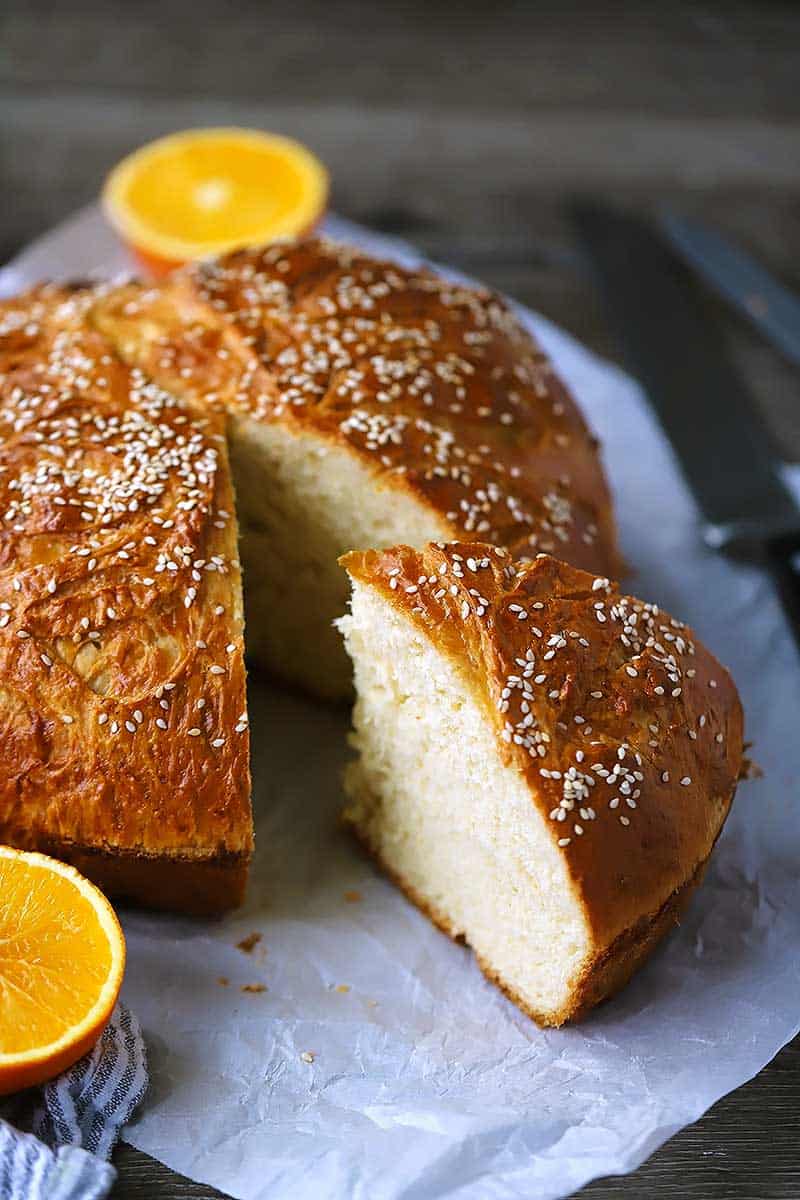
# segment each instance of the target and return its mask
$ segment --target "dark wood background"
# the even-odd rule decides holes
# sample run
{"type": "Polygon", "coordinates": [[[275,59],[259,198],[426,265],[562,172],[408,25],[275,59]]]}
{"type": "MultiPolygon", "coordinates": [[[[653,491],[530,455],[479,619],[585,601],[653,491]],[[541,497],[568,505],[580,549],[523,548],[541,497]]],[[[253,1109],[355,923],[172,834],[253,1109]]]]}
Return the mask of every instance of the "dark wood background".
{"type": "MultiPolygon", "coordinates": [[[[606,355],[616,355],[564,218],[567,199],[597,193],[642,210],[664,202],[700,216],[736,237],[789,284],[800,290],[800,5],[767,3],[520,3],[420,0],[405,3],[291,2],[128,0],[6,0],[0,7],[0,160],[2,184],[0,262],[71,210],[95,197],[106,170],[136,144],[169,130],[199,124],[246,123],[290,133],[311,144],[333,170],[333,204],[342,214],[414,240],[426,253],[465,269],[536,307],[606,355]]],[[[594,1183],[580,1194],[590,1200],[664,1196],[714,1200],[799,1200],[800,1183],[800,1039],[751,1083],[720,1103],[699,1123],[676,1136],[633,1176],[594,1183]]],[[[720,321],[787,458],[800,460],[800,378],[748,328],[709,298],[709,308],[720,321]]],[[[114,1200],[198,1200],[220,1194],[178,1177],[124,1145],[114,1157],[120,1173],[114,1200]]]]}

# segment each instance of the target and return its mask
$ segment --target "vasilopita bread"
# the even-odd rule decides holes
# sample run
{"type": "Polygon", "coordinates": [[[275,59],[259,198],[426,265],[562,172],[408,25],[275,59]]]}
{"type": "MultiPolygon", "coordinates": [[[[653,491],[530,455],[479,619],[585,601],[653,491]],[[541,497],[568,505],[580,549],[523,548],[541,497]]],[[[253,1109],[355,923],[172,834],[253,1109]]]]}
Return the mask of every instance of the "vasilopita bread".
{"type": "Polygon", "coordinates": [[[441,928],[471,944],[485,973],[538,1022],[552,1026],[576,1018],[623,985],[667,930],[674,925],[700,877],[730,807],[742,763],[742,711],[731,677],[686,627],[654,605],[623,595],[607,577],[581,571],[545,555],[523,565],[487,544],[468,542],[350,553],[342,561],[352,581],[351,612],[340,623],[355,669],[354,760],[348,771],[346,821],[379,864],[441,928]]]}
{"type": "Polygon", "coordinates": [[[241,528],[250,654],[276,673],[318,694],[341,697],[351,690],[351,671],[332,622],[344,609],[347,586],[335,560],[348,549],[467,536],[505,546],[517,557],[547,551],[585,568],[613,575],[619,568],[610,500],[595,440],[546,357],[499,296],[456,285],[426,270],[410,271],[371,258],[349,247],[313,240],[237,253],[187,269],[157,289],[134,285],[101,296],[90,318],[114,341],[122,355],[176,395],[226,409],[241,528]]]}

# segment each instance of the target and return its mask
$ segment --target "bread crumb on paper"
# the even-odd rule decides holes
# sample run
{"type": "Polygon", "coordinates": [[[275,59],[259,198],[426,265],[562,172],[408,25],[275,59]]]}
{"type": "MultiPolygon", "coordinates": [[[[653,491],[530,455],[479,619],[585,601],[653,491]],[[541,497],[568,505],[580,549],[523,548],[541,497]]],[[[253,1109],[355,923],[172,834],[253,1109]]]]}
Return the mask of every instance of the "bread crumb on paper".
{"type": "Polygon", "coordinates": [[[236,948],[245,953],[252,953],[253,949],[262,941],[262,933],[254,931],[236,943],[236,948]]]}

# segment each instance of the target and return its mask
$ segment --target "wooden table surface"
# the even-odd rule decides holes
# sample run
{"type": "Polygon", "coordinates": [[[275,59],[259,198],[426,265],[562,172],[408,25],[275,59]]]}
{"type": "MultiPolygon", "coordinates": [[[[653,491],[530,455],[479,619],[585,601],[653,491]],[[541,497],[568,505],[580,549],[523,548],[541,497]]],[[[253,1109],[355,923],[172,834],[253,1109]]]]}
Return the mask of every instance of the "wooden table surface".
{"type": "MultiPolygon", "coordinates": [[[[603,354],[616,355],[563,215],[569,198],[594,193],[643,211],[664,202],[704,218],[736,237],[790,285],[800,290],[800,5],[763,3],[519,3],[419,0],[400,3],[260,2],[73,0],[68,3],[6,0],[0,12],[0,160],[3,188],[0,261],[96,193],[106,170],[129,149],[167,130],[200,124],[244,123],[280,130],[310,143],[332,168],[334,207],[344,215],[412,240],[433,257],[459,266],[544,312],[603,354]]],[[[669,1142],[632,1176],[595,1182],[580,1193],[588,1199],[674,1196],[703,1200],[798,1200],[800,1191],[800,1038],[755,1079],[669,1142]]],[[[799,376],[739,320],[709,298],[709,308],[720,321],[787,458],[800,460],[799,376]]],[[[120,1173],[113,1200],[196,1200],[221,1194],[183,1179],[125,1145],[114,1156],[120,1173]]]]}

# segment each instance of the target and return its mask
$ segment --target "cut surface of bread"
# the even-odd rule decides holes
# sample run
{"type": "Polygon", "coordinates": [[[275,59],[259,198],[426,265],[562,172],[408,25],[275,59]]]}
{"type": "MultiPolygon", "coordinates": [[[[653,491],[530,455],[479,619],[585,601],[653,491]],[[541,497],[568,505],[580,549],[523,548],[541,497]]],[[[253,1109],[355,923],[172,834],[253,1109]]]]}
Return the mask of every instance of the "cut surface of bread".
{"type": "Polygon", "coordinates": [[[483,971],[539,1023],[556,1025],[578,1017],[621,986],[676,920],[699,878],[730,806],[742,760],[742,718],[738,697],[728,674],[682,625],[653,606],[620,594],[607,578],[582,572],[546,556],[518,565],[502,552],[478,543],[439,543],[419,552],[403,545],[383,552],[350,553],[342,560],[354,585],[350,613],[339,622],[355,669],[354,745],[358,756],[347,770],[345,821],[383,868],[441,928],[473,946],[483,971]]]}
{"type": "Polygon", "coordinates": [[[272,672],[314,694],[335,700],[348,693],[352,685],[352,670],[332,618],[346,610],[348,583],[336,560],[346,547],[408,539],[418,545],[447,533],[443,522],[412,494],[387,486],[351,449],[278,424],[261,423],[234,414],[229,421],[231,461],[237,483],[238,506],[248,619],[247,651],[256,661],[268,664],[272,672]]]}
{"type": "Polygon", "coordinates": [[[200,912],[215,911],[241,900],[252,846],[242,607],[236,523],[223,417],[171,395],[122,362],[109,342],[86,321],[92,292],[51,286],[0,307],[0,841],[25,849],[40,849],[74,863],[113,894],[142,903],[200,912]]]}
{"type": "Polygon", "coordinates": [[[163,286],[113,289],[99,298],[91,318],[125,357],[173,393],[229,412],[247,580],[249,651],[269,669],[324,696],[347,695],[352,671],[332,626],[346,599],[335,560],[351,548],[472,535],[511,548],[518,557],[548,550],[581,566],[609,573],[619,568],[610,499],[595,440],[544,354],[497,295],[450,283],[426,270],[406,270],[344,246],[316,240],[235,253],[181,272],[163,286]]]}

